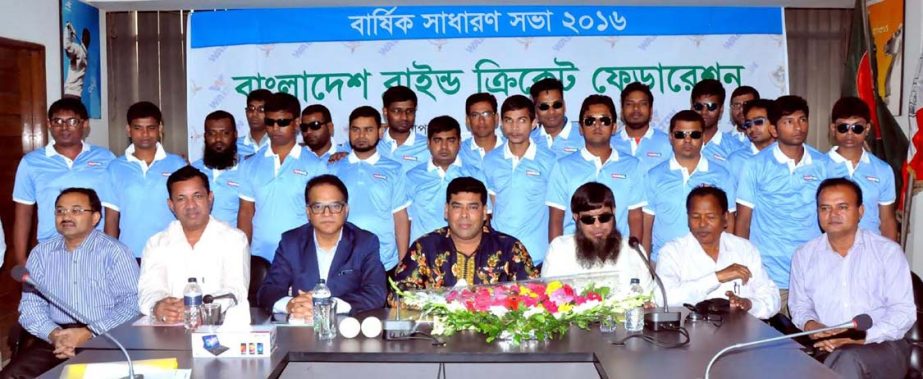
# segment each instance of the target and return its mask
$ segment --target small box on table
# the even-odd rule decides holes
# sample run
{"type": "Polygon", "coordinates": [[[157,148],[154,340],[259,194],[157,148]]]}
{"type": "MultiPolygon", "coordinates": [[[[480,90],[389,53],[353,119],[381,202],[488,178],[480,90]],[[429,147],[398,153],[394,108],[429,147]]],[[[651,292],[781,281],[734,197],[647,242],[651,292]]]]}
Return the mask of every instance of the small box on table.
{"type": "Polygon", "coordinates": [[[255,357],[266,358],[270,357],[275,346],[276,340],[276,327],[272,325],[255,325],[244,329],[232,329],[224,330],[219,327],[209,326],[199,327],[191,333],[192,356],[196,358],[219,357],[255,357]]]}

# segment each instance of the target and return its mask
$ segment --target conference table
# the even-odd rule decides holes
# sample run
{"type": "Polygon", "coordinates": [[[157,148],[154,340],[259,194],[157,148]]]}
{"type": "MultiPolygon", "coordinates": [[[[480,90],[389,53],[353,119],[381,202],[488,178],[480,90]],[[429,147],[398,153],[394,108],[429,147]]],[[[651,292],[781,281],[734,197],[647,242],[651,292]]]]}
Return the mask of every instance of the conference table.
{"type": "MultiPolygon", "coordinates": [[[[526,341],[519,345],[504,341],[486,343],[483,335],[468,331],[441,338],[446,344],[437,347],[431,340],[388,341],[381,338],[346,338],[339,336],[331,341],[316,341],[311,328],[284,326],[277,327],[276,346],[270,358],[192,358],[189,334],[181,327],[133,326],[130,321],[111,330],[110,334],[121,342],[134,360],[177,357],[180,368],[192,369],[193,378],[251,378],[344,377],[457,378],[502,373],[503,377],[540,378],[702,378],[707,364],[714,354],[728,345],[779,336],[780,332],[744,312],[736,311],[724,316],[722,322],[708,321],[685,322],[684,326],[689,335],[689,344],[675,348],[658,347],[640,338],[632,338],[619,345],[611,343],[622,339],[628,334],[621,326],[614,333],[601,333],[596,325],[587,331],[574,327],[563,337],[548,341],[526,341]]],[[[786,340],[728,353],[718,360],[712,369],[711,378],[776,378],[782,375],[795,378],[836,378],[836,374],[803,352],[797,343],[786,340]]],[[[72,363],[116,362],[125,360],[122,354],[109,340],[97,336],[87,343],[76,356],[44,374],[42,378],[58,378],[65,365],[72,363]]],[[[678,333],[645,331],[646,335],[654,337],[662,344],[674,344],[682,340],[678,333]]],[[[252,312],[254,324],[269,323],[268,315],[254,308],[252,312]]],[[[385,317],[386,309],[363,313],[359,318],[371,316],[385,317]]]]}

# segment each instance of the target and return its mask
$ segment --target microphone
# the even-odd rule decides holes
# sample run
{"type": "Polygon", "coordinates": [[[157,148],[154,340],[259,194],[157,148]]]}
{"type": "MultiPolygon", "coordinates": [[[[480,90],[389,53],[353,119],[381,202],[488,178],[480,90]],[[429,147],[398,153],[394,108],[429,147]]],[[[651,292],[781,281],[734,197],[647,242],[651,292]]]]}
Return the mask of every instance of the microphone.
{"type": "Polygon", "coordinates": [[[225,299],[230,299],[233,303],[232,307],[239,304],[236,297],[233,293],[226,293],[218,296],[208,295],[203,296],[203,304],[209,304],[214,302],[214,300],[225,299]]]}
{"type": "Polygon", "coordinates": [[[639,240],[632,235],[629,239],[629,246],[641,257],[660,290],[663,298],[663,306],[661,310],[655,310],[645,314],[645,327],[651,330],[656,331],[663,329],[674,329],[680,327],[681,316],[681,312],[669,312],[666,291],[660,277],[656,273],[648,258],[639,248],[639,240]]]}
{"type": "Polygon", "coordinates": [[[726,347],[713,356],[706,368],[705,375],[705,379],[709,379],[710,371],[712,367],[718,358],[725,353],[732,350],[755,345],[804,336],[826,331],[843,328],[850,329],[855,329],[858,331],[866,331],[873,326],[873,321],[868,314],[861,314],[856,316],[851,320],[840,324],[815,330],[786,335],[750,342],[737,344],[726,347]]]}
{"type": "Polygon", "coordinates": [[[64,311],[76,320],[86,324],[91,331],[97,335],[105,337],[116,345],[121,350],[125,357],[128,364],[129,374],[127,378],[142,379],[143,375],[135,375],[134,370],[133,363],[128,353],[121,343],[116,339],[108,334],[108,332],[103,332],[86,317],[51,292],[46,290],[44,287],[32,279],[27,269],[21,265],[17,265],[11,271],[12,278],[18,282],[29,284],[39,292],[51,303],[64,311]]]}

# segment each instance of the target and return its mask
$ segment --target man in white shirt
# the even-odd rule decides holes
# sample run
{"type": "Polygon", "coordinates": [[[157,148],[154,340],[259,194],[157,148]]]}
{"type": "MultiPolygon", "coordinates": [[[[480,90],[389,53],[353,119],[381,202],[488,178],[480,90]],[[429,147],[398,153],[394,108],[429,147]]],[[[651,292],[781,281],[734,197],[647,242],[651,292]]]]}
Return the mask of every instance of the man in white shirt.
{"type": "Polygon", "coordinates": [[[219,299],[223,310],[227,310],[225,324],[246,325],[250,323],[249,305],[247,299],[250,274],[250,257],[246,234],[211,216],[210,211],[214,199],[207,176],[193,166],[185,166],[169,176],[167,186],[169,194],[168,203],[177,220],[170,223],[166,229],[154,235],[148,240],[144,249],[138,288],[139,307],[141,312],[163,323],[182,323],[184,307],[183,300],[183,290],[189,278],[196,278],[205,295],[233,294],[237,302],[235,307],[230,299],[219,299]]]}
{"type": "Polygon", "coordinates": [[[661,250],[657,264],[657,271],[667,292],[670,306],[679,306],[685,303],[694,304],[710,298],[728,298],[731,308],[743,310],[758,318],[767,319],[778,313],[780,306],[780,297],[778,289],[763,268],[758,250],[748,241],[724,231],[728,222],[728,201],[725,192],[719,188],[702,186],[691,190],[686,201],[687,217],[690,233],[667,243],[661,250]]]}

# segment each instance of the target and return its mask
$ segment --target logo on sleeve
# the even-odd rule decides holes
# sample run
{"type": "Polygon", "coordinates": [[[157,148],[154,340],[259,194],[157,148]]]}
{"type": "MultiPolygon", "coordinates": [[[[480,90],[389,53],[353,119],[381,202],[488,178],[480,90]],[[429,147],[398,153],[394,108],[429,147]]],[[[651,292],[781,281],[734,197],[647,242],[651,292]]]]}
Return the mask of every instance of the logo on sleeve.
{"type": "Polygon", "coordinates": [[[307,172],[303,170],[299,169],[293,169],[293,173],[297,175],[303,176],[307,176],[307,172]]]}
{"type": "Polygon", "coordinates": [[[627,175],[619,173],[612,173],[610,178],[622,180],[627,179],[627,175]]]}
{"type": "Polygon", "coordinates": [[[234,181],[229,180],[225,183],[230,187],[234,187],[235,188],[239,187],[239,183],[238,183],[234,181]]]}
{"type": "Polygon", "coordinates": [[[527,169],[524,173],[528,176],[533,176],[537,177],[540,176],[540,175],[539,171],[531,169],[527,169]]]}
{"type": "Polygon", "coordinates": [[[658,158],[662,156],[662,154],[658,152],[648,152],[647,151],[646,156],[654,158],[658,158]]]}
{"type": "Polygon", "coordinates": [[[866,176],[866,179],[871,182],[878,183],[880,182],[880,179],[878,177],[874,176],[866,176]]]}

